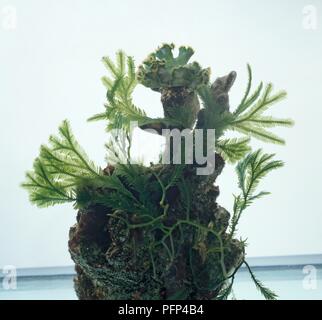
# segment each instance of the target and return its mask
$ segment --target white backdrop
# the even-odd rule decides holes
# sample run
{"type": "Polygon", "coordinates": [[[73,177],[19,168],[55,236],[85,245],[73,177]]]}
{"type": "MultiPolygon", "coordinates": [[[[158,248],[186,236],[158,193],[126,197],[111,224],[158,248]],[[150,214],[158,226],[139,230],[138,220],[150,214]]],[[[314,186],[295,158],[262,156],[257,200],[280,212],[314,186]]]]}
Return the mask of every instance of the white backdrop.
{"type": "MultiPolygon", "coordinates": [[[[91,115],[102,110],[106,92],[99,80],[106,72],[100,60],[103,55],[112,55],[121,47],[139,63],[162,42],[173,42],[179,45],[190,45],[197,51],[193,58],[205,66],[211,66],[213,79],[235,69],[239,75],[231,93],[231,106],[237,105],[242,96],[246,83],[246,62],[253,66],[255,81],[272,81],[277,89],[286,89],[289,97],[274,108],[274,114],[281,117],[292,117],[297,124],[294,128],[277,130],[287,141],[287,147],[271,145],[263,146],[269,152],[276,152],[278,157],[286,162],[286,167],[270,175],[261,186],[273,194],[254,204],[245,214],[239,229],[240,235],[249,239],[249,256],[304,254],[322,252],[322,212],[321,207],[322,175],[321,148],[322,87],[322,2],[310,0],[311,8],[305,0],[263,1],[247,0],[233,1],[224,0],[180,1],[122,0],[118,1],[102,0],[27,0],[0,0],[0,113],[1,119],[0,196],[0,266],[11,264],[19,267],[72,264],[67,251],[68,228],[76,221],[72,206],[66,205],[45,209],[38,209],[29,204],[27,193],[18,186],[24,179],[24,172],[31,168],[33,159],[37,156],[40,144],[46,142],[49,135],[55,132],[63,119],[69,118],[76,137],[92,159],[103,166],[105,153],[103,145],[106,139],[103,123],[86,124],[86,119],[91,115]],[[313,20],[308,20],[308,13],[313,14],[313,20]],[[8,14],[17,14],[9,19],[8,14]]],[[[232,167],[227,167],[218,182],[221,190],[219,203],[230,210],[232,206],[232,193],[236,191],[237,181],[232,167]]],[[[135,102],[153,116],[162,115],[158,95],[143,88],[137,89],[135,102]]],[[[155,139],[148,135],[140,149],[151,157],[160,151],[155,139]]],[[[255,147],[263,144],[254,142],[255,147]]]]}

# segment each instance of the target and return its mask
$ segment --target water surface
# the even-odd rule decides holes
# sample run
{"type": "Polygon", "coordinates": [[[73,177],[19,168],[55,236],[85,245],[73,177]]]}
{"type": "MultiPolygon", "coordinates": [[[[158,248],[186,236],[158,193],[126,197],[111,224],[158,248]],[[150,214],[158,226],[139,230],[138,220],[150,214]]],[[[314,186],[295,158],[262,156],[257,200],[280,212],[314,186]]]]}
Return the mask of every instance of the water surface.
{"type": "MultiPolygon", "coordinates": [[[[263,258],[250,260],[256,277],[262,281],[267,286],[278,294],[280,299],[322,299],[322,265],[317,257],[309,257],[294,259],[294,257],[290,259],[273,259],[263,258]],[[305,262],[307,265],[311,261],[315,269],[310,278],[304,273],[303,268],[305,264],[293,264],[296,262],[305,262]],[[279,266],[273,265],[278,260],[279,266]]],[[[50,268],[36,268],[22,269],[18,270],[17,287],[15,290],[4,290],[0,284],[0,300],[16,299],[39,300],[72,300],[77,299],[73,286],[73,280],[74,274],[73,267],[52,267],[50,268]]],[[[262,299],[250,277],[248,272],[245,268],[241,268],[236,277],[233,294],[236,299],[262,299]]]]}

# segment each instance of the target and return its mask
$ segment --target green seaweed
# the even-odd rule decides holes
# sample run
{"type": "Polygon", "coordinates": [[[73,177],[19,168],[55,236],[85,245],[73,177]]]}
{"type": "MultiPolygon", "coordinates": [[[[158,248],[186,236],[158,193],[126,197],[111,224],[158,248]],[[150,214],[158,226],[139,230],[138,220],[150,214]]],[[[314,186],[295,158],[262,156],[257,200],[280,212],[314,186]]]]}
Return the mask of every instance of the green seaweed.
{"type": "Polygon", "coordinates": [[[283,144],[284,140],[266,129],[276,126],[292,126],[292,121],[288,119],[277,119],[263,114],[270,106],[284,98],[286,94],[283,90],[273,94],[271,83],[264,88],[262,83],[251,94],[252,72],[248,65],[249,78],[246,91],[240,103],[234,111],[230,110],[228,93],[236,78],[236,73],[232,72],[211,82],[209,68],[204,69],[196,62],[188,63],[194,52],[190,47],[180,47],[178,57],[173,57],[174,44],[164,44],[154,52],[136,70],[133,58],[120,51],[116,54],[116,63],[106,56],[102,59],[110,74],[101,79],[107,90],[107,99],[104,112],[91,116],[90,121],[103,120],[107,122],[106,129],[111,138],[106,144],[108,166],[103,169],[95,165],[89,158],[73,136],[69,122],[65,120],[59,128],[59,135],[49,137],[49,145],[43,145],[31,171],[27,172],[25,181],[22,185],[29,193],[31,202],[39,207],[44,207],[69,202],[78,210],[77,222],[70,230],[69,250],[76,266],[75,289],[80,299],[227,299],[231,292],[236,272],[245,263],[256,286],[267,300],[278,297],[256,278],[246,261],[246,241],[235,239],[238,223],[246,208],[256,200],[269,193],[256,191],[260,182],[267,174],[283,165],[281,161],[273,160],[274,155],[265,153],[261,150],[251,151],[250,140],[256,138],[268,142],[283,144]],[[216,129],[216,137],[212,144],[216,151],[214,169],[210,175],[196,175],[199,166],[194,159],[192,163],[173,164],[153,163],[148,166],[138,163],[132,163],[131,152],[133,121],[142,129],[153,129],[158,135],[165,129],[189,129],[193,137],[197,129],[216,129]],[[224,168],[225,162],[237,163],[236,170],[240,194],[234,196],[233,215],[216,203],[220,190],[213,184],[224,168]],[[145,111],[133,104],[132,94],[139,83],[160,93],[165,117],[153,119],[147,116],[145,111]],[[243,135],[238,138],[224,138],[225,131],[238,131],[243,135]]]}

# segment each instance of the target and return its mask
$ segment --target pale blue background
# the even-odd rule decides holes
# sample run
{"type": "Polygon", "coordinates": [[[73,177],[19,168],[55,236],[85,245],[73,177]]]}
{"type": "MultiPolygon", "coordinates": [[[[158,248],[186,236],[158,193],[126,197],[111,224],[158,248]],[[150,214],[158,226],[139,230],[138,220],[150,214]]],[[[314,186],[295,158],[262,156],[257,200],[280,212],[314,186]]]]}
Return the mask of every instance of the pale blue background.
{"type": "MultiPolygon", "coordinates": [[[[321,119],[322,115],[322,1],[282,0],[261,1],[249,0],[154,1],[64,0],[0,0],[0,11],[9,4],[17,9],[17,29],[7,30],[0,26],[0,143],[1,147],[0,168],[0,267],[10,264],[18,267],[71,264],[67,248],[68,229],[76,219],[71,204],[40,210],[29,204],[26,192],[18,187],[23,180],[25,170],[29,169],[38,153],[39,145],[46,142],[49,135],[55,132],[63,119],[69,118],[76,137],[92,159],[103,166],[105,153],[103,146],[106,139],[103,123],[87,124],[86,118],[102,109],[106,92],[99,79],[106,72],[99,59],[104,55],[113,55],[120,47],[141,62],[149,52],[163,42],[191,45],[196,51],[194,58],[204,66],[212,66],[213,78],[233,70],[238,71],[238,79],[231,93],[231,103],[234,107],[241,99],[246,83],[246,62],[253,66],[255,80],[272,81],[276,88],[288,90],[288,99],[275,106],[274,113],[279,116],[291,116],[296,122],[295,128],[277,130],[287,141],[287,147],[266,145],[265,150],[274,152],[287,163],[286,167],[268,177],[262,185],[264,189],[272,191],[272,195],[254,204],[244,215],[239,230],[241,236],[247,237],[249,242],[248,253],[252,256],[322,253],[322,211],[321,207],[322,175],[321,119]],[[302,25],[304,5],[316,5],[318,17],[317,30],[305,30],[302,25]]],[[[219,180],[221,195],[218,201],[230,211],[232,204],[232,193],[236,191],[236,178],[232,167],[227,167],[219,180]]],[[[153,116],[162,114],[158,95],[140,87],[135,95],[136,103],[153,116]]],[[[154,137],[146,136],[137,148],[152,156],[158,154],[159,147],[154,137]]]]}

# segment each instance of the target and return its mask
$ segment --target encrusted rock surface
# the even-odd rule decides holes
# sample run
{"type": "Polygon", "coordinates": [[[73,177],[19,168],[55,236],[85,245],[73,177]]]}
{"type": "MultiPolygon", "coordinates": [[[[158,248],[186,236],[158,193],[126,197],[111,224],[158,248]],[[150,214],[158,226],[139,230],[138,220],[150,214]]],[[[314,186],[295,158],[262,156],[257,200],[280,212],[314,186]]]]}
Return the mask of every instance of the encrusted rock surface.
{"type": "MultiPolygon", "coordinates": [[[[223,285],[224,275],[229,275],[239,265],[243,258],[244,252],[243,244],[233,239],[226,243],[222,253],[215,250],[220,243],[214,234],[219,234],[222,242],[228,237],[226,233],[230,216],[229,212],[217,204],[216,200],[219,194],[219,188],[213,184],[216,178],[222,171],[224,164],[223,160],[217,155],[215,172],[208,178],[195,175],[193,166],[187,166],[184,173],[187,179],[192,185],[191,204],[189,220],[192,224],[181,223],[173,232],[172,237],[164,241],[166,246],[161,245],[156,255],[151,259],[150,245],[161,240],[162,234],[159,230],[148,232],[143,228],[128,230],[122,221],[109,216],[110,210],[102,206],[95,206],[78,212],[77,222],[70,230],[69,251],[76,265],[75,289],[79,299],[212,299],[216,297],[223,285]],[[169,259],[167,251],[173,244],[175,248],[173,258],[169,259]],[[204,229],[194,227],[194,223],[201,225],[204,229]],[[215,233],[206,232],[211,228],[215,233]]],[[[174,188],[168,194],[169,211],[164,221],[165,226],[170,227],[186,218],[186,208],[181,204],[179,191],[174,188]]],[[[158,172],[162,169],[166,175],[168,169],[159,164],[153,169],[158,172]]],[[[133,221],[135,223],[135,216],[131,216],[133,221]]]]}

